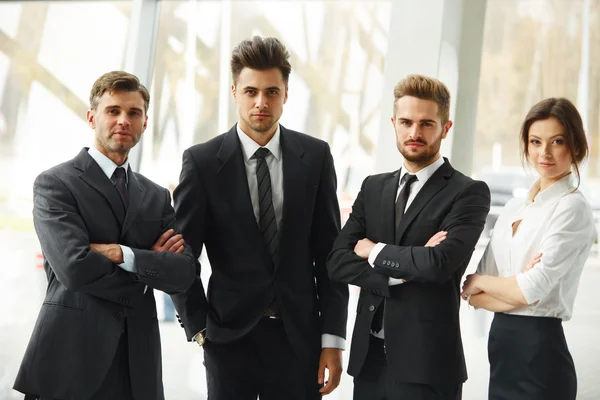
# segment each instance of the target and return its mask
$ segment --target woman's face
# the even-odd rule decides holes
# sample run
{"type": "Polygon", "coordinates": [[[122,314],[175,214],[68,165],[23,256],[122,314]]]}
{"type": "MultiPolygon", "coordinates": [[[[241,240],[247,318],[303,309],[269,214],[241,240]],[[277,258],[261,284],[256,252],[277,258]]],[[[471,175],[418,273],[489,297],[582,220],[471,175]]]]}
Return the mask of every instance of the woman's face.
{"type": "Polygon", "coordinates": [[[569,149],[563,127],[556,118],[551,117],[544,120],[538,120],[531,125],[528,134],[528,153],[529,159],[541,178],[543,188],[550,186],[553,183],[570,173],[573,158],[569,149]]]}

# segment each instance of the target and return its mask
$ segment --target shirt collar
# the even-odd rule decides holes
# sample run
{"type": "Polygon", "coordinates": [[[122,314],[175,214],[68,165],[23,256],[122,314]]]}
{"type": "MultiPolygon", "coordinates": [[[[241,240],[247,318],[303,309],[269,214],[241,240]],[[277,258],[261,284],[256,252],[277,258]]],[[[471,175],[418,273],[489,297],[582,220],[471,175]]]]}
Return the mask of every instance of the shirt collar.
{"type": "Polygon", "coordinates": [[[258,144],[246,134],[242,131],[238,123],[236,126],[237,133],[241,143],[245,161],[248,162],[249,160],[260,147],[264,147],[268,149],[273,155],[279,161],[281,156],[280,135],[280,126],[278,123],[275,133],[269,142],[265,146],[261,146],[258,144]]]}
{"type": "Polygon", "coordinates": [[[111,179],[114,172],[117,167],[122,167],[124,168],[126,175],[126,183],[128,183],[128,171],[129,163],[128,159],[121,165],[119,166],[110,159],[105,155],[99,151],[96,147],[91,146],[88,151],[89,155],[93,158],[100,167],[106,176],[111,179]]]}
{"type": "MultiPolygon", "coordinates": [[[[414,174],[417,178],[421,185],[424,185],[429,178],[443,165],[445,161],[441,155],[436,161],[426,167],[423,168],[419,171],[414,174]]],[[[402,182],[402,178],[404,174],[409,173],[404,165],[403,166],[401,172],[400,178],[399,182],[402,182]]]]}
{"type": "Polygon", "coordinates": [[[572,173],[569,174],[560,179],[544,190],[540,192],[540,179],[537,180],[532,187],[529,193],[528,202],[542,203],[554,201],[562,197],[566,194],[577,189],[575,179],[572,173]]]}

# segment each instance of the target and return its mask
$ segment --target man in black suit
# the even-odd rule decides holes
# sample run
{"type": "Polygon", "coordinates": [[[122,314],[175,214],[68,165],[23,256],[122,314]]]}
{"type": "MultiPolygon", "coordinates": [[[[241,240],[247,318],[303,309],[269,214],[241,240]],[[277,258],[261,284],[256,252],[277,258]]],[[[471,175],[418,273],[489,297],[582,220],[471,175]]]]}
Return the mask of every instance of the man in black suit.
{"type": "Polygon", "coordinates": [[[128,164],[128,153],[137,143],[146,127],[149,93],[136,76],[120,71],[114,71],[103,75],[95,82],[90,95],[90,109],[87,114],[88,125],[95,131],[94,146],[83,150],[73,159],[40,174],[34,182],[34,224],[41,245],[48,282],[47,293],[13,388],[26,394],[25,399],[96,400],[163,400],[160,337],[152,288],[174,293],[188,290],[195,276],[195,260],[180,235],[173,235],[174,214],[169,192],[131,169],[128,164]]]}
{"type": "Polygon", "coordinates": [[[184,152],[180,182],[174,193],[176,214],[183,234],[197,258],[205,244],[212,270],[208,290],[208,302],[199,276],[188,292],[172,297],[188,337],[204,346],[209,398],[214,400],[271,399],[317,399],[335,389],[341,377],[341,358],[346,328],[348,293],[347,285],[329,281],[325,264],[327,255],[339,231],[340,215],[336,193],[336,179],[332,157],[327,143],[304,134],[287,129],[278,123],[288,94],[289,54],[278,39],[255,37],[239,44],[233,51],[231,62],[233,80],[232,93],[238,109],[238,123],[227,132],[205,143],[194,146],[184,152]],[[325,368],[329,370],[329,379],[323,388],[325,368]]]}
{"type": "Polygon", "coordinates": [[[355,379],[354,398],[358,400],[390,400],[461,399],[462,384],[467,378],[459,325],[460,281],[483,228],[490,204],[490,193],[485,183],[473,180],[453,169],[449,162],[440,155],[441,142],[447,135],[452,123],[449,119],[450,94],[445,85],[436,79],[412,74],[399,82],[394,89],[394,114],[392,121],[396,134],[398,149],[405,159],[402,168],[397,171],[367,177],[363,183],[348,221],[337,238],[328,259],[329,274],[333,280],[361,286],[348,371],[355,379]]]}

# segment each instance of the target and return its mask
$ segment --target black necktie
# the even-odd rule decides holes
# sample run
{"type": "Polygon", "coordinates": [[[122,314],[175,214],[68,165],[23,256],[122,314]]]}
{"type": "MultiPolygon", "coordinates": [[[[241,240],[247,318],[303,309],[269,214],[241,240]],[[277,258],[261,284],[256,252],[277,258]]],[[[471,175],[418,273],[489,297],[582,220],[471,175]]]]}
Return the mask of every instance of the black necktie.
{"type": "Polygon", "coordinates": [[[401,219],[404,214],[410,193],[410,187],[417,179],[416,175],[412,175],[407,172],[402,178],[404,185],[399,194],[395,204],[395,225],[397,230],[401,219]]]}
{"type": "Polygon", "coordinates": [[[257,161],[256,168],[256,174],[258,191],[259,205],[259,226],[270,255],[275,265],[278,248],[277,226],[273,204],[272,197],[271,179],[267,163],[265,158],[271,153],[267,148],[261,147],[255,152],[254,157],[257,161]]]}
{"type": "MultiPolygon", "coordinates": [[[[395,204],[395,218],[396,230],[397,230],[401,219],[404,213],[410,193],[410,187],[417,179],[416,175],[412,175],[407,173],[401,178],[404,185],[401,189],[395,204]]],[[[385,305],[385,298],[380,304],[373,317],[371,328],[375,333],[381,331],[383,324],[383,317],[385,305]]]]}
{"type": "Polygon", "coordinates": [[[126,173],[124,167],[117,167],[113,173],[112,180],[119,194],[125,209],[127,210],[129,203],[129,194],[127,189],[126,180],[126,173]]]}

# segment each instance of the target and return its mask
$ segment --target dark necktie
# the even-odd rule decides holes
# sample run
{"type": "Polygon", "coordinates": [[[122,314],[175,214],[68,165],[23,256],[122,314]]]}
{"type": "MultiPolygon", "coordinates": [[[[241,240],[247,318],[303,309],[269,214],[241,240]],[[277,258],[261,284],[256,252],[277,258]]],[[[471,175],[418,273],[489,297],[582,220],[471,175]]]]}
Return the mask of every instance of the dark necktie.
{"type": "Polygon", "coordinates": [[[124,167],[117,167],[113,173],[112,180],[119,194],[125,209],[127,210],[129,203],[129,194],[127,189],[126,180],[126,173],[124,167]]]}
{"type": "Polygon", "coordinates": [[[410,193],[411,186],[417,179],[416,175],[412,175],[407,172],[402,178],[404,185],[399,194],[395,204],[395,225],[397,231],[401,219],[404,214],[410,193]]]}
{"type": "MultiPolygon", "coordinates": [[[[407,173],[401,178],[404,185],[401,189],[395,204],[395,225],[397,230],[405,210],[410,193],[411,186],[417,179],[416,175],[412,175],[407,173]]],[[[374,333],[381,331],[383,324],[383,317],[385,305],[385,298],[377,309],[373,318],[371,327],[374,333]]]]}
{"type": "Polygon", "coordinates": [[[267,163],[265,158],[271,153],[267,148],[261,147],[255,152],[254,157],[257,161],[256,168],[256,174],[258,191],[259,207],[259,226],[264,240],[274,264],[275,265],[278,248],[277,226],[272,197],[271,179],[267,163]]]}

